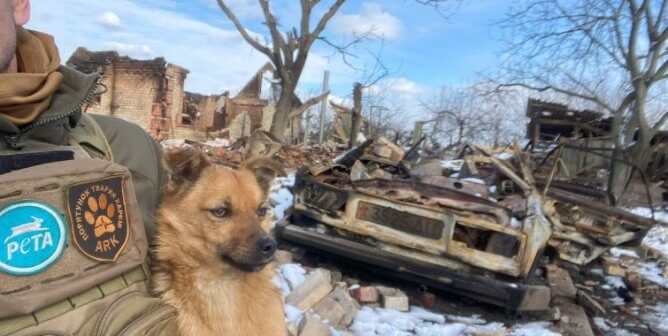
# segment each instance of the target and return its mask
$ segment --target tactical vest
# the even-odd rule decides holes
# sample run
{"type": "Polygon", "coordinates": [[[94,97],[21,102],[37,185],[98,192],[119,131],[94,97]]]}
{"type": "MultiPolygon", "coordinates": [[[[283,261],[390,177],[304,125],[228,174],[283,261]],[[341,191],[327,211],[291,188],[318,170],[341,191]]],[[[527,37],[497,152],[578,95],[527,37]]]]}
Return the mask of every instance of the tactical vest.
{"type": "Polygon", "coordinates": [[[146,265],[148,243],[130,172],[127,168],[112,162],[111,149],[102,131],[93,118],[84,114],[76,127],[68,134],[68,146],[56,146],[20,151],[0,151],[0,335],[149,335],[174,334],[174,310],[149,295],[146,284],[150,274],[146,265]]]}

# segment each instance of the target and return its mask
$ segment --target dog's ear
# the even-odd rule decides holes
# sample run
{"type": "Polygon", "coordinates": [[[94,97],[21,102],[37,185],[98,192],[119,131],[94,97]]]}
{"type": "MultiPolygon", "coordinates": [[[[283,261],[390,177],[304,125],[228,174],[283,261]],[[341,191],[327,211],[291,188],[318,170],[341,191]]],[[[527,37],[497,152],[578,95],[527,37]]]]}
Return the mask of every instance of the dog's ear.
{"type": "Polygon", "coordinates": [[[170,189],[175,191],[185,189],[191,186],[199,177],[204,169],[211,164],[206,154],[197,149],[189,148],[187,149],[165,154],[163,162],[164,167],[169,177],[169,185],[170,189]]]}
{"type": "Polygon", "coordinates": [[[277,176],[287,176],[283,166],[279,163],[267,157],[260,157],[258,158],[253,158],[243,163],[243,168],[251,171],[255,176],[257,181],[263,192],[264,197],[268,196],[271,187],[274,180],[277,176]]]}

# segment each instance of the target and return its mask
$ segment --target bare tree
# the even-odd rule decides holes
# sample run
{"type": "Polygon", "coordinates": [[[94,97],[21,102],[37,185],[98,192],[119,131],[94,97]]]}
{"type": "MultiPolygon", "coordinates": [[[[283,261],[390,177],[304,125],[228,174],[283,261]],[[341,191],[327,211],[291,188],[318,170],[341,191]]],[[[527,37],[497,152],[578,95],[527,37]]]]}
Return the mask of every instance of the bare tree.
{"type": "Polygon", "coordinates": [[[481,142],[482,138],[481,134],[485,133],[488,128],[488,118],[485,118],[485,112],[481,107],[480,103],[470,89],[466,88],[456,89],[441,87],[440,92],[429,100],[421,102],[421,105],[430,115],[428,122],[431,129],[430,136],[430,141],[435,144],[440,144],[447,148],[455,147],[466,141],[481,142]]]}
{"type": "Polygon", "coordinates": [[[250,34],[224,0],[217,0],[219,6],[226,15],[230,19],[246,42],[270,59],[276,70],[275,77],[280,80],[281,90],[270,131],[281,139],[285,134],[291,119],[303,112],[320,101],[328,92],[304,102],[297,110],[294,109],[296,100],[295,91],[308,57],[309,52],[314,42],[320,38],[327,24],[346,0],[336,0],[316,22],[312,28],[312,19],[314,8],[319,4],[321,0],[300,0],[301,8],[300,26],[292,28],[283,35],[279,30],[279,22],[269,6],[269,0],[258,0],[264,16],[265,24],[270,32],[271,44],[264,44],[250,34]]]}
{"type": "Polygon", "coordinates": [[[630,159],[645,168],[650,159],[648,149],[651,139],[666,123],[668,116],[665,107],[652,98],[665,90],[664,80],[668,77],[668,52],[666,44],[668,37],[668,0],[578,0],[574,1],[546,0],[530,0],[523,6],[510,12],[500,24],[506,30],[508,47],[504,54],[504,86],[520,86],[540,91],[552,91],[589,101],[613,116],[612,134],[615,142],[615,152],[627,151],[630,159]]]}

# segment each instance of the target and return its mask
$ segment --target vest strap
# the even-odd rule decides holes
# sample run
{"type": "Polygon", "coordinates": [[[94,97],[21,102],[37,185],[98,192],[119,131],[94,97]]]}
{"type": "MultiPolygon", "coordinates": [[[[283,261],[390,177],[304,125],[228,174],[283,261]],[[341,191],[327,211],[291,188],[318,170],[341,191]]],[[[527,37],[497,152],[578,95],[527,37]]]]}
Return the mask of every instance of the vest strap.
{"type": "Polygon", "coordinates": [[[30,314],[2,319],[0,319],[0,336],[6,336],[22,329],[34,326],[62,315],[72,310],[120,291],[128,287],[132,284],[142,281],[147,281],[149,272],[146,265],[143,264],[129,271],[96,286],[88,290],[67,299],[61,301],[30,314]]]}

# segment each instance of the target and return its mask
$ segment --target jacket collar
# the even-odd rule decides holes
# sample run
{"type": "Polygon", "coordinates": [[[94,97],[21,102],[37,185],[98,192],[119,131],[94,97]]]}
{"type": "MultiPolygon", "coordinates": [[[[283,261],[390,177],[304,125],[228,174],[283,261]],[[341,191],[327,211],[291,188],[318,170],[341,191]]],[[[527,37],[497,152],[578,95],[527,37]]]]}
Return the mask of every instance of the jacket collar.
{"type": "Polygon", "coordinates": [[[37,117],[32,123],[20,128],[15,125],[1,115],[0,116],[0,132],[9,135],[16,135],[22,132],[24,128],[28,127],[32,124],[43,122],[49,119],[64,115],[69,113],[69,118],[62,118],[69,121],[71,127],[77,124],[82,112],[82,106],[93,91],[97,85],[100,76],[97,74],[85,74],[66,66],[61,65],[58,70],[63,76],[63,81],[59,88],[54,94],[50,106],[37,117]]]}

